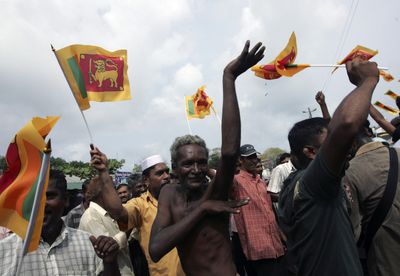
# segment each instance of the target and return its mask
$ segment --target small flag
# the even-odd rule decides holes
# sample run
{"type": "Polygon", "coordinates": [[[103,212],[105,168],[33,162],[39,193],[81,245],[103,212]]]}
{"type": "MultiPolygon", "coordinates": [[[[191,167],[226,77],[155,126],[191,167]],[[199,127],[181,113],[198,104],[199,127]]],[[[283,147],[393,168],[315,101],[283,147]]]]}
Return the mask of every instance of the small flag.
{"type": "Polygon", "coordinates": [[[377,54],[378,54],[378,51],[375,51],[370,49],[363,46],[357,45],[343,60],[338,63],[339,64],[344,64],[348,61],[350,61],[357,57],[358,57],[365,61],[369,60],[377,54]]]}
{"type": "Polygon", "coordinates": [[[394,92],[390,90],[389,90],[384,94],[389,96],[395,100],[397,100],[398,95],[394,92]]]}
{"type": "Polygon", "coordinates": [[[89,101],[105,102],[106,101],[121,101],[131,99],[129,82],[127,72],[127,50],[119,50],[114,52],[110,52],[97,46],[81,45],[71,45],[54,52],[56,56],[68,82],[75,98],[81,110],[85,110],[90,108],[89,101]]]}
{"type": "Polygon", "coordinates": [[[382,103],[378,101],[377,101],[373,104],[378,107],[379,107],[384,110],[388,112],[393,115],[397,116],[399,114],[399,110],[397,110],[391,107],[387,106],[382,103]]]}
{"type": "Polygon", "coordinates": [[[380,76],[382,76],[385,81],[390,82],[395,79],[394,78],[390,73],[389,73],[383,70],[379,70],[380,76]]]}
{"type": "Polygon", "coordinates": [[[206,116],[210,114],[210,110],[213,104],[213,102],[210,98],[205,92],[205,87],[203,84],[197,91],[194,95],[185,97],[186,101],[186,108],[187,116],[189,119],[196,118],[202,119],[206,116]]]}
{"type": "MultiPolygon", "coordinates": [[[[8,168],[0,179],[0,224],[16,233],[21,239],[25,239],[32,210],[35,193],[38,185],[39,175],[44,154],[43,152],[46,146],[44,139],[48,134],[56,123],[59,118],[58,116],[49,116],[45,118],[35,117],[18,132],[10,144],[6,154],[6,159],[8,168]]],[[[47,169],[46,180],[35,225],[31,241],[29,245],[28,252],[35,250],[38,246],[43,222],[46,197],[44,196],[47,188],[49,167],[47,169]]]]}
{"type": "Polygon", "coordinates": [[[290,77],[308,67],[308,64],[294,64],[297,54],[297,45],[295,33],[293,32],[291,35],[287,44],[285,47],[277,57],[267,65],[256,65],[251,68],[255,73],[256,76],[266,79],[275,79],[285,76],[290,77]]]}

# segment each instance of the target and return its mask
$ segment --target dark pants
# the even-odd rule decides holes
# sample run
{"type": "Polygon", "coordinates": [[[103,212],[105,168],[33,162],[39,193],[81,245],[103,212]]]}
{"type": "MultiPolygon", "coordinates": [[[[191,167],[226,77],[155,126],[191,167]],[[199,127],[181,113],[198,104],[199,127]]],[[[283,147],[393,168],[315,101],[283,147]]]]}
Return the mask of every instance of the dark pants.
{"type": "Polygon", "coordinates": [[[243,251],[238,234],[239,233],[233,232],[232,233],[232,245],[234,262],[236,267],[237,273],[241,276],[251,276],[256,275],[256,273],[244,254],[243,251]]]}
{"type": "Polygon", "coordinates": [[[129,240],[129,246],[130,256],[135,276],[148,276],[150,275],[147,261],[144,253],[138,241],[134,239],[133,238],[130,242],[129,240]]]}
{"type": "Polygon", "coordinates": [[[281,276],[286,275],[282,262],[283,261],[283,257],[279,257],[278,259],[264,259],[253,261],[249,261],[249,262],[255,271],[257,276],[281,276]]]}

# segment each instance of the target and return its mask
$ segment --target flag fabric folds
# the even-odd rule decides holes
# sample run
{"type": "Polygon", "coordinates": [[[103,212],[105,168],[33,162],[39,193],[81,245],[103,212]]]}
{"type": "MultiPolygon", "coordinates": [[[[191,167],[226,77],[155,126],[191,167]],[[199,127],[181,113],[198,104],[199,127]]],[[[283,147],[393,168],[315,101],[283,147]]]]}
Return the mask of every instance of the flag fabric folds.
{"type": "MultiPolygon", "coordinates": [[[[0,225],[5,227],[11,230],[23,239],[25,239],[30,218],[36,189],[38,185],[39,175],[44,154],[43,151],[46,145],[44,139],[48,134],[59,119],[58,116],[49,116],[45,118],[35,117],[19,131],[9,145],[6,155],[6,159],[8,168],[0,179],[0,225]]],[[[46,180],[43,194],[41,198],[40,206],[35,225],[31,241],[29,245],[28,252],[35,250],[38,246],[40,238],[44,215],[45,199],[45,193],[47,188],[48,176],[48,167],[47,169],[46,180]]]]}
{"type": "Polygon", "coordinates": [[[382,103],[378,101],[377,101],[373,104],[376,106],[390,113],[391,114],[396,116],[399,115],[399,110],[397,110],[382,103]]]}
{"type": "Polygon", "coordinates": [[[288,42],[286,46],[275,59],[266,65],[256,65],[251,68],[255,73],[256,76],[266,79],[277,79],[283,76],[290,77],[308,67],[308,64],[294,64],[297,54],[297,45],[295,33],[293,32],[290,37],[288,42]]]}
{"type": "Polygon", "coordinates": [[[389,90],[384,94],[390,96],[392,99],[397,100],[397,98],[399,95],[394,92],[390,90],[389,90]]]}
{"type": "Polygon", "coordinates": [[[357,45],[345,58],[338,63],[339,64],[344,64],[348,61],[350,61],[357,57],[358,57],[365,61],[369,60],[377,54],[378,54],[378,51],[375,51],[363,46],[357,45]]]}
{"type": "Polygon", "coordinates": [[[202,119],[206,116],[210,114],[210,109],[212,108],[213,102],[210,98],[205,92],[205,86],[201,86],[194,95],[185,97],[187,118],[188,117],[190,119],[195,118],[202,119]]]}
{"type": "Polygon", "coordinates": [[[75,98],[81,110],[85,110],[90,108],[89,101],[105,102],[106,101],[121,101],[131,99],[129,82],[127,72],[127,50],[119,50],[114,52],[110,52],[97,46],[83,45],[71,45],[54,52],[57,58],[75,98]]]}

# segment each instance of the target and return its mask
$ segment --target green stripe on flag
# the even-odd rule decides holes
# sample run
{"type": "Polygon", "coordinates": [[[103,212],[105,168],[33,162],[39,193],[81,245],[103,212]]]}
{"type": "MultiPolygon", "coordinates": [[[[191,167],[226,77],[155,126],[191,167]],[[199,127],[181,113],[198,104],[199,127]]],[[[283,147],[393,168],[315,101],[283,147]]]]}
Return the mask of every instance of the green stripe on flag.
{"type": "MultiPolygon", "coordinates": [[[[22,214],[23,218],[29,221],[31,216],[33,206],[36,190],[38,186],[39,177],[40,173],[39,172],[36,178],[24,200],[22,204],[22,214]]],[[[41,161],[43,157],[43,153],[40,153],[41,157],[41,161]]]]}
{"type": "Polygon", "coordinates": [[[188,100],[188,105],[187,103],[188,109],[188,114],[189,116],[193,116],[196,115],[194,107],[194,103],[193,100],[188,100]]]}
{"type": "Polygon", "coordinates": [[[73,74],[75,80],[77,84],[81,94],[82,98],[87,98],[87,93],[86,91],[84,79],[78,64],[77,63],[74,57],[72,57],[67,60],[67,61],[70,68],[73,74]]]}

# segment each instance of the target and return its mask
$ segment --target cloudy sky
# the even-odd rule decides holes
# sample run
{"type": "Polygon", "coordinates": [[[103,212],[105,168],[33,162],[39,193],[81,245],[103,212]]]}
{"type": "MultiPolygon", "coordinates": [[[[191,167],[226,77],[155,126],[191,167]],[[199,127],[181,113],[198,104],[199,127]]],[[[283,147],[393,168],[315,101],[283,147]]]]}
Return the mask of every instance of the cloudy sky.
{"type": "MultiPolygon", "coordinates": [[[[50,42],[58,49],[71,44],[97,45],[109,50],[127,49],[132,100],[124,102],[92,103],[92,108],[85,112],[96,145],[111,158],[126,159],[125,170],[132,170],[133,164],[150,155],[160,153],[169,161],[169,148],[175,137],[189,133],[185,117],[184,96],[193,94],[203,84],[207,86],[206,91],[214,101],[217,112],[221,113],[222,93],[222,72],[225,65],[238,54],[248,38],[253,44],[261,40],[267,48],[262,64],[271,61],[286,44],[292,31],[296,32],[298,49],[297,63],[332,63],[339,60],[358,44],[380,51],[373,60],[389,68],[396,81],[388,83],[381,80],[372,99],[394,106],[393,100],[383,94],[390,89],[400,94],[399,44],[400,4],[398,0],[379,1],[335,0],[318,1],[226,0],[152,0],[81,1],[43,0],[30,1],[14,0],[1,0],[0,54],[1,114],[0,155],[4,155],[11,137],[33,116],[61,115],[61,119],[51,133],[54,155],[69,160],[89,161],[89,137],[77,106],[50,47],[50,42]]],[[[240,103],[242,126],[242,143],[251,143],[260,151],[273,147],[289,148],[286,137],[289,129],[295,122],[308,117],[301,111],[317,107],[314,97],[318,90],[324,90],[331,114],[341,100],[353,87],[348,81],[343,69],[330,76],[328,68],[310,68],[290,78],[267,81],[257,78],[249,71],[237,80],[237,92],[240,103]]],[[[202,120],[190,120],[191,130],[205,139],[210,149],[220,146],[221,138],[219,123],[214,115],[202,120]]],[[[318,109],[313,115],[321,114],[318,109]]],[[[383,114],[390,120],[391,115],[383,114]]]]}

